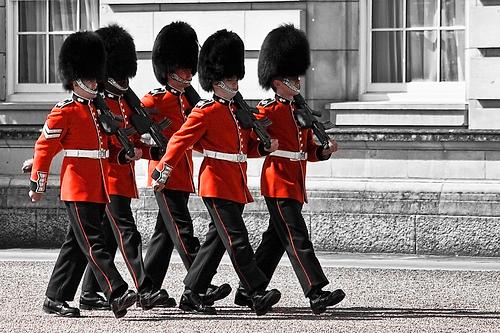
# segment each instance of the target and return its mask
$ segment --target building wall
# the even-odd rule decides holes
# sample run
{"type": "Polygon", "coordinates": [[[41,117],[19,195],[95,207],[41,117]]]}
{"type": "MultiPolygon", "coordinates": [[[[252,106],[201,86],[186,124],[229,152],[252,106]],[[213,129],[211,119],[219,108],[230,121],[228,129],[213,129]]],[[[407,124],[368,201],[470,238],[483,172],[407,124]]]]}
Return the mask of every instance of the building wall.
{"type": "Polygon", "coordinates": [[[469,128],[474,129],[500,129],[500,35],[497,33],[500,29],[500,1],[484,0],[474,0],[469,2],[469,46],[467,53],[470,61],[469,66],[468,96],[469,106],[469,128]]]}
{"type": "Polygon", "coordinates": [[[6,5],[5,0],[0,0],[0,101],[5,101],[6,95],[6,30],[7,26],[6,25],[6,5]]]}

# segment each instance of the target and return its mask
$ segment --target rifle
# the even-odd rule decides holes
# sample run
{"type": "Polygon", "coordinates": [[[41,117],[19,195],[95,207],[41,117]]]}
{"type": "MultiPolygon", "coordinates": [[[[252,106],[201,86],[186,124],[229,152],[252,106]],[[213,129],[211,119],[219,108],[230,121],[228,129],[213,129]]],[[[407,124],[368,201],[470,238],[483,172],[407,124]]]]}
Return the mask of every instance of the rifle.
{"type": "Polygon", "coordinates": [[[129,87],[127,91],[123,95],[126,101],[132,109],[136,112],[131,118],[131,122],[133,126],[137,131],[140,135],[147,133],[149,134],[159,148],[163,151],[165,151],[168,142],[164,135],[163,135],[162,131],[171,124],[171,120],[167,118],[159,123],[155,123],[150,117],[146,110],[142,106],[140,100],[132,89],[129,87]]]}
{"type": "Polygon", "coordinates": [[[93,102],[98,112],[98,119],[106,135],[115,135],[118,140],[125,150],[127,156],[131,158],[135,157],[134,145],[128,138],[129,135],[133,134],[134,130],[131,131],[130,129],[120,128],[120,124],[119,122],[121,117],[118,117],[113,114],[107,105],[102,94],[99,92],[93,100],[93,102]]]}
{"type": "Polygon", "coordinates": [[[236,116],[241,123],[244,128],[253,128],[257,136],[263,144],[265,148],[269,148],[271,145],[271,138],[266,129],[267,126],[271,125],[272,122],[267,118],[259,119],[258,121],[254,115],[259,113],[256,108],[251,108],[244,100],[240,92],[237,92],[233,99],[238,106],[236,113],[236,116]]]}
{"type": "Polygon", "coordinates": [[[303,98],[300,93],[294,96],[294,99],[300,110],[296,110],[296,116],[298,121],[301,126],[306,127],[312,128],[313,132],[319,141],[324,150],[329,147],[330,140],[329,136],[326,132],[327,129],[331,129],[334,125],[329,121],[324,122],[320,122],[316,117],[321,117],[321,112],[316,111],[311,109],[303,98]]]}
{"type": "Polygon", "coordinates": [[[184,89],[184,94],[189,103],[191,107],[194,107],[201,99],[201,98],[195,89],[191,85],[184,89]]]}

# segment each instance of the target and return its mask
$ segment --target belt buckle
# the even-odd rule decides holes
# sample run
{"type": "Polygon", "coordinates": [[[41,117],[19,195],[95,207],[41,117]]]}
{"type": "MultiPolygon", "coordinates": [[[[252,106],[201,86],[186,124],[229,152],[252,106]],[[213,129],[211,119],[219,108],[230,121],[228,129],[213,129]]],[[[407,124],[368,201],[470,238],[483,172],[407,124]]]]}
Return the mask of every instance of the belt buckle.
{"type": "Polygon", "coordinates": [[[237,161],[241,163],[244,162],[245,162],[245,155],[243,154],[238,154],[237,157],[237,161]]]}
{"type": "Polygon", "coordinates": [[[298,154],[299,160],[306,160],[306,152],[300,151],[298,154]]]}
{"type": "Polygon", "coordinates": [[[98,153],[98,157],[99,159],[103,159],[106,158],[106,151],[104,150],[99,150],[98,153]]]}

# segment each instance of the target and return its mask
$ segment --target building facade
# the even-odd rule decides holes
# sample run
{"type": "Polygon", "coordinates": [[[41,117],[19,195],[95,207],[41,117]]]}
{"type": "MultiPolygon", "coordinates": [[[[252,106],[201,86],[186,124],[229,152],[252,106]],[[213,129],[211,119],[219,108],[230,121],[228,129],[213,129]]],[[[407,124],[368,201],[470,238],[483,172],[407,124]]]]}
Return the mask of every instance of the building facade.
{"type": "MultiPolygon", "coordinates": [[[[57,54],[64,36],[79,29],[93,29],[114,22],[123,25],[135,39],[139,60],[137,77],[130,83],[139,96],[158,86],[151,67],[151,50],[155,36],[163,26],[175,20],[188,21],[196,30],[201,44],[214,31],[224,28],[235,31],[242,37],[246,48],[246,75],[241,84],[242,96],[254,102],[271,95],[258,87],[257,76],[258,51],[266,34],[281,23],[292,23],[304,30],[310,40],[312,65],[304,81],[303,93],[312,107],[323,112],[323,117],[336,125],[330,134],[339,141],[341,150],[329,161],[310,165],[308,182],[310,201],[305,210],[314,243],[318,249],[337,251],[500,256],[500,221],[498,214],[500,175],[500,46],[500,2],[491,0],[379,0],[327,1],[133,0],[0,0],[0,43],[0,134],[3,140],[0,147],[3,206],[0,219],[13,226],[21,208],[26,220],[33,220],[36,225],[26,239],[35,244],[48,245],[52,238],[39,230],[54,227],[54,220],[64,221],[64,215],[57,203],[57,177],[51,176],[54,186],[48,201],[30,210],[22,177],[18,173],[20,162],[30,156],[33,143],[48,111],[56,101],[66,97],[57,78],[57,54]]],[[[146,235],[155,221],[155,206],[149,189],[142,188],[143,197],[135,203],[137,218],[146,235]]],[[[261,199],[254,204],[249,205],[246,217],[256,243],[268,220],[261,199]]],[[[207,216],[200,202],[193,198],[192,207],[202,233],[207,216]]],[[[251,183],[257,192],[261,161],[252,161],[249,170],[251,183]]],[[[146,167],[142,163],[137,181],[144,185],[146,167]]],[[[0,239],[20,240],[0,231],[0,239]]]]}

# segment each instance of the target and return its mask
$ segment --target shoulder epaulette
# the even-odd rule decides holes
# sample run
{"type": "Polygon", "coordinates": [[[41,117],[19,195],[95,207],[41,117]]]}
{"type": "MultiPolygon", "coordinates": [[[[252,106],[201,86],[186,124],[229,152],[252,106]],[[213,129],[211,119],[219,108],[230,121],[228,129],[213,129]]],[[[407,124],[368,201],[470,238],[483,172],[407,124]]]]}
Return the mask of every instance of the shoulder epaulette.
{"type": "Polygon", "coordinates": [[[160,94],[162,94],[166,92],[165,88],[161,87],[159,88],[157,88],[150,91],[149,94],[153,96],[160,94]]]}
{"type": "Polygon", "coordinates": [[[70,98],[67,99],[59,102],[55,105],[55,107],[60,108],[62,108],[74,102],[74,100],[70,98]]]}
{"type": "Polygon", "coordinates": [[[196,105],[195,107],[201,109],[214,103],[214,100],[212,99],[201,99],[196,105]]]}
{"type": "Polygon", "coordinates": [[[258,105],[264,107],[266,107],[270,105],[276,101],[275,98],[270,98],[262,100],[261,100],[258,105]]]}

